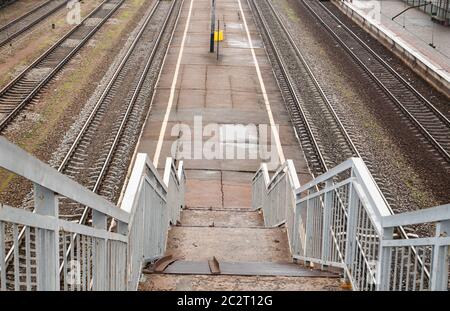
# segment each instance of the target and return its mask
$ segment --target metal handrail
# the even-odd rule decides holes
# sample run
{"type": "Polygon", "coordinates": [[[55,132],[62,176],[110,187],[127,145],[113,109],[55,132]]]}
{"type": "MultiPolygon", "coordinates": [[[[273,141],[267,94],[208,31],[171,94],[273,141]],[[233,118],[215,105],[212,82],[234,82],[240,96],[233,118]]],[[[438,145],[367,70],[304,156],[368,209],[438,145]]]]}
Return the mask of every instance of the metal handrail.
{"type": "MultiPolygon", "coordinates": [[[[450,218],[450,204],[446,204],[429,209],[418,210],[418,211],[407,212],[400,214],[388,216],[384,217],[382,221],[382,226],[386,228],[387,227],[393,227],[413,225],[422,223],[427,222],[433,222],[448,221],[450,218]]],[[[447,233],[450,235],[450,232],[447,233]]]]}
{"type": "Polygon", "coordinates": [[[121,210],[117,209],[115,205],[108,201],[104,198],[93,193],[68,177],[60,173],[55,169],[37,159],[15,145],[6,140],[4,137],[0,137],[0,167],[25,178],[32,182],[48,189],[60,195],[82,204],[88,206],[92,209],[102,213],[107,214],[120,221],[128,222],[129,215],[121,210]]]}
{"type": "Polygon", "coordinates": [[[364,162],[359,158],[351,158],[322,175],[302,186],[294,186],[292,181],[288,180],[289,186],[279,182],[288,176],[297,176],[293,163],[290,170],[284,169],[290,166],[285,162],[279,167],[272,178],[268,178],[267,168],[261,165],[252,181],[253,194],[261,194],[261,198],[257,198],[253,195],[253,200],[260,200],[266,226],[280,225],[280,221],[286,225],[289,244],[293,258],[326,266],[332,266],[343,269],[346,278],[353,288],[360,290],[377,290],[423,288],[434,290],[446,289],[448,260],[445,251],[450,244],[450,204],[424,210],[400,214],[392,215],[364,162]],[[438,223],[435,238],[401,239],[394,239],[393,229],[398,227],[426,223],[438,223]],[[403,270],[393,269],[397,263],[392,263],[392,252],[399,252],[399,248],[406,248],[409,258],[399,264],[403,267],[411,262],[416,262],[413,268],[403,270]],[[433,251],[432,258],[433,262],[431,266],[424,256],[424,247],[431,247],[433,251]],[[338,177],[350,171],[350,176],[343,180],[338,177]],[[287,199],[293,196],[297,199],[291,206],[287,199]],[[277,198],[286,195],[285,199],[271,201],[270,196],[277,198]],[[413,277],[409,277],[410,270],[414,269],[413,277]],[[421,275],[420,281],[416,279],[416,273],[421,275]],[[285,219],[281,221],[280,215],[285,215],[285,219]],[[279,206],[281,201],[286,206],[279,206]]]}
{"type": "MultiPolygon", "coordinates": [[[[39,290],[59,290],[62,279],[67,289],[68,260],[77,258],[90,263],[93,275],[89,276],[83,275],[83,288],[77,285],[77,289],[136,289],[141,268],[145,259],[160,255],[165,251],[167,240],[167,233],[170,223],[175,223],[179,217],[179,212],[184,206],[184,196],[185,174],[182,160],[177,169],[172,159],[167,160],[167,170],[164,175],[169,177],[167,183],[161,178],[146,154],[138,154],[124,197],[120,208],[30,155],[0,136],[0,167],[25,178],[34,183],[36,188],[35,195],[36,210],[33,212],[0,204],[0,285],[3,290],[6,285],[6,276],[5,239],[4,223],[11,223],[14,230],[13,245],[18,245],[18,228],[23,226],[27,227],[25,236],[27,269],[25,273],[27,289],[30,289],[31,271],[28,267],[32,256],[39,268],[35,279],[39,290]],[[95,211],[92,226],[72,222],[58,218],[58,196],[63,196],[91,208],[95,211]],[[31,255],[30,245],[30,228],[35,229],[36,243],[36,255],[31,255]],[[108,218],[116,219],[117,231],[112,233],[106,226],[108,218]],[[86,253],[86,238],[92,241],[93,254],[86,253]],[[76,245],[76,256],[73,247],[65,256],[67,249],[66,236],[71,238],[69,245],[76,245]],[[63,250],[63,276],[60,270],[60,250],[63,250]],[[109,280],[109,273],[115,274],[114,280],[109,280]],[[61,235],[64,242],[58,244],[61,235]],[[150,200],[146,199],[151,191],[150,200]],[[113,259],[114,265],[110,266],[113,259]]],[[[19,252],[17,247],[14,251],[14,277],[12,281],[16,290],[20,289],[19,280],[19,252]]]]}
{"type": "MultiPolygon", "coordinates": [[[[137,153],[135,164],[121,204],[120,209],[130,213],[130,222],[128,223],[129,251],[128,255],[129,259],[128,269],[130,270],[128,279],[129,287],[135,288],[138,283],[138,275],[140,270],[146,259],[158,257],[162,255],[166,248],[167,238],[167,231],[171,223],[175,224],[178,219],[179,215],[178,211],[182,209],[182,205],[179,201],[184,200],[184,174],[183,161],[180,161],[178,171],[172,158],[167,158],[164,174],[164,180],[160,177],[156,169],[149,159],[146,153],[137,153]],[[145,228],[153,225],[160,227],[163,232],[156,236],[141,236],[146,232],[149,232],[145,228]],[[153,198],[151,202],[147,202],[146,194],[150,190],[158,196],[157,201],[153,198]],[[144,245],[142,248],[132,249],[133,242],[139,245],[144,245]],[[147,245],[155,245],[151,243],[154,243],[160,247],[150,249],[147,245]],[[156,222],[152,223],[152,215],[155,215],[156,222]],[[139,234],[133,236],[136,229],[139,234]],[[173,181],[176,187],[171,187],[173,181]],[[175,196],[175,202],[170,200],[175,196]],[[174,214],[177,219],[173,219],[174,214]],[[164,219],[161,223],[161,218],[164,219]],[[133,263],[138,266],[133,266],[133,263]]],[[[156,230],[153,226],[151,230],[156,230]]]]}

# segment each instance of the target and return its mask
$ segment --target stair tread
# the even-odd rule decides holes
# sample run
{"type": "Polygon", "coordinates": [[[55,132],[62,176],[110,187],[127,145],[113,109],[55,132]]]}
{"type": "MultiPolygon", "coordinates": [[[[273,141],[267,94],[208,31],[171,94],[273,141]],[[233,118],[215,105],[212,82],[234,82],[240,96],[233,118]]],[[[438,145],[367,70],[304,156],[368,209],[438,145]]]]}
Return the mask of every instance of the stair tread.
{"type": "Polygon", "coordinates": [[[183,210],[181,218],[181,226],[201,226],[232,227],[264,227],[264,221],[261,213],[257,211],[248,212],[234,211],[226,211],[222,210],[218,211],[212,210],[183,210]]]}
{"type": "MultiPolygon", "coordinates": [[[[339,275],[334,273],[306,268],[294,263],[286,262],[242,262],[220,261],[219,259],[220,274],[225,275],[259,276],[278,276],[301,277],[339,277],[339,275]]],[[[212,274],[207,261],[198,261],[178,260],[169,265],[164,271],[163,273],[170,274],[184,274],[207,275],[212,274]]]]}
{"type": "Polygon", "coordinates": [[[287,236],[285,228],[250,228],[234,227],[230,228],[220,227],[172,227],[168,237],[167,254],[171,254],[177,257],[181,257],[187,260],[205,260],[214,256],[221,260],[230,261],[251,261],[286,262],[291,260],[287,236]]]}

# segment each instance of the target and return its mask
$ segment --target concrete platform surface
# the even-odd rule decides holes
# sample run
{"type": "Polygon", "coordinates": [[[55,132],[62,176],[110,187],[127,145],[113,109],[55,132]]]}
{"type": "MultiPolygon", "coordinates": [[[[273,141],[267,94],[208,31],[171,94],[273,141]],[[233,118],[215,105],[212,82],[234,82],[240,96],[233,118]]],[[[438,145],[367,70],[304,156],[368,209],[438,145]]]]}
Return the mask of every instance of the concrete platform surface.
{"type": "Polygon", "coordinates": [[[284,228],[228,228],[216,227],[212,228],[206,227],[173,227],[169,232],[167,249],[166,253],[185,260],[208,260],[214,256],[220,261],[250,261],[273,262],[291,262],[286,231],[284,228]]]}
{"type": "Polygon", "coordinates": [[[350,1],[343,1],[338,3],[334,0],[334,3],[341,7],[349,8],[365,18],[369,23],[376,27],[400,47],[407,53],[414,57],[421,66],[427,67],[430,74],[434,73],[440,79],[442,84],[447,87],[447,92],[450,85],[450,27],[436,23],[431,20],[431,16],[419,9],[414,8],[409,10],[392,20],[397,14],[410,7],[405,1],[399,0],[350,1]]]}
{"type": "MultiPolygon", "coordinates": [[[[186,172],[185,204],[187,208],[182,213],[180,225],[171,228],[168,235],[166,255],[170,254],[187,261],[207,261],[214,256],[220,261],[239,262],[292,263],[287,236],[285,228],[265,228],[261,212],[251,210],[251,186],[252,178],[263,160],[270,163],[274,171],[278,164],[286,159],[293,159],[302,184],[311,179],[301,147],[297,139],[270,64],[246,1],[238,0],[222,0],[217,2],[216,17],[220,19],[225,39],[220,44],[220,56],[209,52],[210,0],[186,0],[157,86],[150,113],[138,146],[138,151],[147,153],[159,170],[163,167],[167,156],[183,159],[186,172]],[[260,148],[270,151],[270,157],[261,156],[260,148]],[[278,141],[272,133],[280,133],[278,141]]],[[[140,290],[263,290],[300,289],[319,290],[339,288],[339,279],[324,277],[271,277],[208,275],[153,275],[144,275],[140,290]]]]}
{"type": "Polygon", "coordinates": [[[287,277],[249,276],[227,276],[219,275],[215,276],[197,275],[169,275],[154,274],[143,276],[143,281],[138,289],[141,291],[154,290],[169,291],[341,291],[339,280],[335,278],[287,277]]]}
{"type": "Polygon", "coordinates": [[[219,210],[213,210],[189,209],[182,212],[181,222],[182,226],[197,226],[232,227],[264,227],[264,223],[262,213],[258,212],[251,212],[219,210]]]}

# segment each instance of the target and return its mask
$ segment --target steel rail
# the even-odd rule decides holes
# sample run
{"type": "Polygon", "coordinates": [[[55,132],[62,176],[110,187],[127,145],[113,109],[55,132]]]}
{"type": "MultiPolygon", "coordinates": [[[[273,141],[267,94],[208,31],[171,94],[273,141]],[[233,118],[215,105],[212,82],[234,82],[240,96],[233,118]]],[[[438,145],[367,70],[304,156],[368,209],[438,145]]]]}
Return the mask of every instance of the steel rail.
{"type": "MultiPolygon", "coordinates": [[[[305,58],[301,52],[298,48],[288,29],[279,14],[275,9],[270,1],[267,1],[267,3],[276,18],[276,20],[281,27],[288,38],[291,45],[294,50],[304,66],[307,70],[315,85],[319,91],[322,98],[336,123],[337,123],[340,131],[346,142],[350,148],[353,155],[357,157],[362,158],[351,138],[338,116],[336,112],[318,81],[315,76],[305,58]]],[[[329,169],[325,161],[324,157],[321,156],[322,165],[325,169],[324,173],[329,169]]],[[[388,203],[383,194],[382,197],[388,208],[390,208],[388,203]]],[[[374,179],[373,182],[377,187],[380,193],[382,193],[374,179]]],[[[273,40],[271,36],[271,45],[274,46],[273,40]]],[[[298,100],[296,105],[300,106],[300,102],[298,100]]],[[[312,130],[308,129],[308,131],[312,133],[312,130]]],[[[338,194],[338,196],[339,200],[341,200],[338,194]]],[[[266,29],[268,29],[266,24],[266,29]]]]}
{"type": "Polygon", "coordinates": [[[357,157],[361,157],[357,149],[344,126],[338,116],[336,112],[318,81],[305,58],[301,52],[298,48],[295,42],[286,26],[282,20],[279,14],[275,9],[270,1],[267,1],[268,4],[273,13],[276,17],[279,24],[287,36],[292,47],[303,64],[304,65],[318,90],[329,111],[330,111],[333,118],[338,125],[339,130],[341,131],[343,136],[350,148],[352,153],[357,157]]]}
{"type": "MultiPolygon", "coordinates": [[[[10,85],[11,85],[22,76],[31,68],[42,60],[62,42],[75,31],[76,31],[77,27],[70,31],[41,56],[21,73],[16,79],[12,81],[0,92],[0,96],[1,96],[6,88],[10,85]]],[[[86,17],[83,21],[90,17],[91,15],[96,13],[108,0],[104,0],[93,12],[86,17]]],[[[13,253],[14,249],[14,245],[13,245],[8,253],[5,258],[5,262],[8,263],[13,253]]],[[[23,227],[19,234],[19,241],[21,241],[25,232],[26,227],[23,227]]],[[[0,131],[3,130],[1,126],[5,120],[3,120],[3,121],[0,125],[0,131]]],[[[123,0],[117,4],[120,5],[124,0],[123,0]]],[[[105,18],[109,18],[109,13],[105,18]]],[[[117,7],[113,10],[114,12],[117,8],[117,7]]]]}
{"type": "MultiPolygon", "coordinates": [[[[321,152],[313,133],[311,126],[310,126],[306,116],[292,85],[293,83],[287,72],[283,61],[278,49],[276,47],[273,38],[268,29],[267,21],[263,18],[261,13],[254,0],[252,0],[258,15],[263,25],[264,30],[269,39],[269,43],[272,47],[275,53],[274,54],[282,70],[284,77],[296,104],[300,110],[302,115],[302,118],[305,122],[305,129],[308,133],[316,153],[315,157],[319,160],[323,170],[318,174],[322,174],[328,171],[327,163],[321,152]]],[[[322,98],[326,103],[329,110],[332,113],[335,120],[341,128],[341,134],[344,135],[348,144],[355,156],[360,157],[359,153],[350,138],[347,132],[340,121],[336,113],[323,90],[320,86],[312,71],[306,61],[306,60],[298,49],[288,30],[287,29],[276,11],[271,5],[269,1],[265,2],[270,6],[271,11],[276,17],[276,21],[282,28],[288,37],[290,43],[299,57],[303,64],[308,70],[307,70],[313,79],[315,85],[319,90],[322,98]]],[[[315,176],[314,172],[310,173],[315,176]]],[[[383,197],[384,201],[386,202],[385,198],[383,197]]]]}
{"type": "MultiPolygon", "coordinates": [[[[68,55],[61,60],[59,62],[46,76],[42,81],[38,83],[18,105],[0,121],[0,133],[4,130],[13,118],[28,104],[41,88],[45,86],[55,75],[84,45],[122,4],[126,0],[120,0],[115,6],[77,45],[68,55]]],[[[30,65],[26,68],[15,78],[6,85],[0,92],[0,97],[4,95],[9,90],[21,79],[48,56],[76,31],[83,26],[86,20],[101,10],[102,8],[110,0],[104,0],[97,8],[84,18],[82,22],[71,30],[53,45],[30,65]]]]}
{"type": "MultiPolygon", "coordinates": [[[[275,45],[274,41],[271,34],[267,30],[268,26],[266,21],[263,18],[261,13],[257,7],[255,2],[252,0],[256,10],[256,13],[264,27],[264,31],[269,39],[269,43],[274,51],[274,55],[279,65],[281,72],[291,95],[296,105],[300,112],[300,116],[305,124],[305,128],[311,144],[316,154],[317,159],[320,165],[324,171],[328,170],[324,159],[317,142],[315,138],[308,120],[305,115],[303,108],[300,104],[300,101],[294,89],[292,80],[290,76],[287,71],[286,66],[284,62],[279,54],[278,50],[275,45]]],[[[250,8],[253,12],[251,5],[249,5],[250,8]]]]}
{"type": "Polygon", "coordinates": [[[37,6],[32,8],[28,11],[22,15],[17,17],[11,21],[0,27],[0,32],[9,27],[13,24],[18,22],[22,19],[27,17],[32,14],[37,10],[44,6],[53,1],[54,0],[47,0],[47,1],[42,3],[37,6]]]}
{"type": "MultiPolygon", "coordinates": [[[[111,89],[114,82],[125,65],[148,24],[153,16],[161,0],[157,0],[155,4],[126,54],[119,65],[99,100],[97,102],[94,108],[74,142],[65,157],[63,161],[58,168],[58,172],[62,172],[68,163],[77,146],[86,132],[106,96],[111,89]]],[[[167,25],[174,7],[176,1],[173,1],[160,32],[156,40],[153,48],[144,70],[141,76],[131,99],[128,105],[127,110],[118,132],[108,154],[108,156],[102,169],[101,174],[97,179],[96,186],[92,191],[97,192],[109,164],[114,154],[114,152],[120,139],[120,134],[122,133],[133,107],[149,69],[154,58],[155,54],[167,25]]],[[[81,224],[85,222],[88,216],[89,208],[85,207],[82,216],[77,223],[81,224]]],[[[8,263],[11,259],[14,249],[13,245],[5,258],[5,262],[8,263]]],[[[26,227],[23,227],[19,235],[19,242],[23,239],[26,227]]],[[[68,252],[70,252],[70,243],[69,245],[68,252]]],[[[71,241],[77,236],[75,234],[71,241]]]]}
{"type": "MultiPolygon", "coordinates": [[[[314,134],[305,112],[301,104],[294,86],[294,83],[288,72],[287,67],[279,50],[276,46],[273,36],[270,32],[267,22],[254,0],[252,0],[259,18],[263,26],[265,33],[269,39],[268,42],[274,51],[274,55],[280,67],[284,79],[295,104],[299,110],[301,118],[302,118],[307,135],[314,150],[315,156],[319,164],[322,168],[322,170],[319,174],[327,171],[328,169],[327,163],[314,136],[314,134]]],[[[300,52],[293,39],[280,17],[269,1],[266,1],[277,22],[287,37],[291,47],[294,51],[311,78],[321,98],[337,126],[338,130],[344,139],[351,152],[354,156],[360,157],[359,153],[356,148],[346,130],[341,122],[323,90],[302,53],[300,52]]],[[[314,172],[311,173],[315,176],[314,172]]]]}
{"type": "MultiPolygon", "coordinates": [[[[266,1],[277,18],[277,20],[280,24],[285,32],[286,32],[290,39],[290,43],[294,46],[296,51],[297,51],[301,54],[291,36],[288,29],[284,25],[283,21],[270,2],[271,1],[266,1]]],[[[261,13],[258,9],[255,3],[255,0],[247,0],[253,2],[257,10],[258,15],[265,26],[264,30],[270,39],[269,42],[273,48],[275,45],[273,38],[268,32],[268,26],[266,22],[261,18],[261,13]]],[[[387,201],[379,187],[376,181],[373,182],[376,184],[381,195],[391,213],[394,214],[394,212],[392,208],[387,201]]],[[[355,145],[352,143],[351,145],[354,151],[357,156],[362,158],[359,153],[355,145]]],[[[281,59],[281,55],[279,55],[278,49],[274,48],[275,53],[278,60],[282,63],[281,59]]],[[[327,167],[324,158],[320,153],[320,157],[318,157],[322,162],[323,167],[327,167]]],[[[343,133],[347,134],[347,140],[352,141],[346,130],[344,129],[343,133]]],[[[407,238],[406,232],[401,228],[402,236],[407,238]]],[[[332,109],[335,117],[339,120],[339,118],[336,113],[334,109],[332,109]]],[[[305,129],[313,136],[312,130],[309,128],[305,129]]],[[[317,150],[321,151],[320,150],[317,143],[315,139],[314,140],[315,146],[317,146],[317,150]]],[[[286,71],[285,73],[287,76],[289,83],[292,83],[286,71]]],[[[299,105],[298,97],[296,96],[294,97],[297,98],[297,105],[299,105]]],[[[343,127],[343,124],[339,121],[339,125],[343,127]]],[[[293,85],[289,87],[293,90],[293,85]]],[[[326,94],[322,93],[325,97],[326,99],[326,94]]],[[[307,61],[303,58],[302,58],[305,62],[307,61]]],[[[306,120],[306,116],[302,116],[305,118],[306,120]]],[[[329,103],[329,101],[326,102],[329,103]]]]}
{"type": "MultiPolygon", "coordinates": [[[[113,157],[120,138],[129,116],[141,90],[142,85],[150,68],[162,37],[176,2],[176,0],[172,0],[172,4],[170,8],[153,47],[150,55],[147,61],[143,72],[140,77],[127,108],[126,112],[122,120],[119,128],[116,134],[100,173],[92,190],[93,192],[97,192],[99,189],[104,176],[113,157]]],[[[69,162],[75,151],[75,150],[82,139],[97,112],[107,95],[111,90],[113,84],[116,80],[119,74],[125,65],[148,24],[152,18],[155,12],[162,0],[158,0],[155,4],[152,10],[129,50],[119,66],[110,82],[100,98],[97,102],[92,112],[67,154],[64,160],[59,167],[58,171],[62,172],[69,162]]],[[[84,223],[88,214],[89,208],[85,208],[85,209],[79,223],[84,223]]]]}
{"type": "MultiPolygon", "coordinates": [[[[422,133],[425,137],[436,149],[446,161],[450,163],[450,154],[409,110],[405,106],[391,91],[370,69],[355,53],[324,20],[311,6],[308,1],[302,0],[305,5],[316,18],[361,67],[369,76],[388,96],[393,102],[404,114],[422,133]]],[[[443,124],[450,132],[450,120],[446,117],[431,103],[402,77],[374,51],[353,32],[345,25],[319,1],[315,2],[325,11],[345,30],[368,52],[401,83],[411,91],[412,95],[417,97],[417,99],[423,102],[437,118],[441,120],[443,124]]]]}
{"type": "Polygon", "coordinates": [[[358,41],[358,43],[365,47],[367,51],[368,51],[380,62],[393,74],[412,92],[424,102],[436,115],[448,125],[450,125],[450,120],[444,115],[428,100],[407,81],[390,65],[370,47],[349,28],[335,15],[325,6],[320,2],[320,4],[335,21],[339,23],[342,28],[352,35],[352,37],[358,41]]]}
{"type": "MultiPolygon", "coordinates": [[[[270,1],[265,1],[270,7],[286,34],[289,38],[291,45],[293,45],[295,50],[301,55],[299,50],[290,34],[289,30],[287,29],[278,13],[273,6],[270,1]]],[[[391,214],[395,214],[392,208],[387,201],[385,197],[379,187],[377,182],[374,179],[374,183],[378,189],[379,192],[391,214]]],[[[403,227],[399,227],[398,230],[401,237],[405,239],[409,239],[407,234],[403,227]]],[[[362,158],[357,150],[355,145],[352,142],[352,146],[358,157],[362,158]]],[[[337,115],[327,99],[327,103],[329,103],[332,110],[338,121],[339,119],[337,115]]],[[[411,248],[415,255],[417,254],[415,248],[411,248]]],[[[429,277],[429,271],[425,270],[425,274],[429,277]]],[[[306,64],[306,60],[302,57],[299,57],[305,62],[306,64]]],[[[419,263],[424,265],[419,257],[419,263]]],[[[271,45],[274,46],[273,40],[271,39],[271,45]]],[[[278,54],[278,50],[274,49],[276,53],[274,54],[278,54]]],[[[344,132],[347,136],[348,134],[344,128],[344,132]]],[[[343,127],[343,125],[339,120],[339,124],[343,127]]],[[[256,0],[251,0],[254,4],[255,1],[256,0]]],[[[351,139],[348,135],[348,138],[351,142],[351,139]]],[[[277,55],[277,59],[281,56],[277,55]]],[[[312,131],[308,129],[311,133],[312,135],[312,131]]],[[[325,162],[324,164],[325,168],[326,166],[325,162]]],[[[314,80],[318,83],[316,79],[314,80]]],[[[267,29],[264,30],[267,32],[267,29]]],[[[325,94],[323,93],[325,97],[326,98],[325,94]]],[[[323,157],[320,158],[323,160],[323,157]]],[[[301,1],[305,2],[304,0],[301,1]]],[[[264,26],[267,27],[267,25],[264,26]]]]}
{"type": "MultiPolygon", "coordinates": [[[[120,140],[122,134],[132,110],[141,90],[147,74],[150,69],[156,53],[159,47],[163,35],[167,27],[168,22],[171,16],[177,0],[172,0],[172,4],[168,11],[167,15],[164,21],[146,64],[133,93],[132,97],[129,102],[125,114],[117,131],[113,142],[110,148],[106,159],[103,165],[92,191],[97,193],[110,164],[120,140]]],[[[135,47],[153,16],[158,6],[162,0],[157,0],[148,17],[144,23],[126,55],[120,64],[102,95],[97,102],[93,111],[97,112],[106,96],[112,88],[114,82],[125,65],[135,47]]],[[[88,127],[87,124],[91,124],[94,116],[92,112],[91,114],[77,137],[76,141],[72,145],[64,160],[59,167],[58,171],[62,172],[69,161],[81,139],[86,132],[88,127]]],[[[90,209],[89,207],[85,207],[78,223],[82,224],[86,222],[90,209]]],[[[70,250],[73,242],[78,234],[74,234],[67,249],[66,257],[70,254],[70,250]]],[[[62,263],[60,266],[60,274],[62,271],[64,267],[62,263]]],[[[181,9],[177,17],[177,21],[181,11],[181,9]]],[[[175,30],[175,26],[172,32],[172,34],[175,30]]]]}
{"type": "MultiPolygon", "coordinates": [[[[388,70],[394,75],[433,111],[450,128],[450,121],[421,94],[414,88],[394,69],[387,63],[374,51],[352,31],[345,25],[330,11],[319,1],[317,3],[344,29],[360,44],[388,70]]],[[[450,159],[448,154],[410,113],[384,85],[354,53],[320,17],[305,0],[301,0],[320,22],[345,49],[363,68],[375,80],[377,84],[381,86],[401,109],[406,112],[409,117],[418,125],[421,130],[422,128],[441,149],[440,153],[447,157],[447,161],[450,159]]],[[[402,226],[398,226],[399,235],[404,239],[410,239],[402,226]]],[[[429,279],[430,273],[426,268],[420,256],[418,259],[418,263],[424,267],[425,274],[429,279]]],[[[396,214],[386,200],[381,191],[380,192],[386,204],[392,215],[396,214]]],[[[415,256],[418,256],[417,251],[415,247],[410,247],[415,256]]],[[[375,183],[378,188],[378,184],[375,181],[375,183]]]]}
{"type": "Polygon", "coordinates": [[[7,38],[1,41],[0,42],[0,47],[11,41],[43,20],[47,17],[51,15],[66,5],[69,0],[62,1],[62,3],[54,8],[44,13],[44,14],[22,28],[8,35],[7,28],[13,27],[18,23],[22,21],[42,8],[46,6],[51,4],[54,0],[49,0],[45,2],[32,9],[23,15],[16,18],[0,28],[0,33],[6,31],[7,38]]]}

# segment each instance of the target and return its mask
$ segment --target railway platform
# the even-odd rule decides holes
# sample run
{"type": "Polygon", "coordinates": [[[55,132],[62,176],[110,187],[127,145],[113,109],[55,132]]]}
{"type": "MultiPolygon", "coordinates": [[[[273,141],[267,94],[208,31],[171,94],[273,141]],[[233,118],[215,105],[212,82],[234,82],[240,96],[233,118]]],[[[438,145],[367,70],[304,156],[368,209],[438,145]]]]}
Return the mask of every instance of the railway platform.
{"type": "Polygon", "coordinates": [[[365,29],[384,44],[390,48],[423,77],[443,91],[448,97],[450,90],[450,43],[448,39],[450,35],[450,28],[446,25],[432,21],[431,16],[419,9],[410,9],[397,17],[395,16],[410,7],[405,1],[398,0],[392,1],[333,1],[342,11],[353,19],[365,29]]]}
{"type": "MultiPolygon", "coordinates": [[[[150,113],[137,148],[139,152],[148,154],[158,169],[163,169],[166,157],[175,157],[183,161],[186,174],[186,208],[182,213],[180,223],[169,231],[166,254],[191,262],[206,262],[215,256],[219,262],[251,263],[254,267],[261,263],[291,263],[285,228],[265,228],[261,212],[252,210],[252,179],[262,160],[258,145],[264,143],[272,156],[269,162],[271,173],[286,159],[293,159],[301,184],[308,182],[311,178],[282,97],[246,1],[230,0],[217,2],[216,15],[224,32],[224,40],[219,43],[219,55],[217,60],[217,46],[214,53],[209,52],[211,0],[186,0],[183,6],[177,28],[166,58],[152,104],[150,113]],[[224,151],[209,157],[208,141],[224,151]],[[267,141],[260,135],[256,135],[267,128],[267,141]],[[279,142],[274,138],[273,131],[279,132],[279,142]],[[240,151],[247,154],[242,158],[237,157],[240,151]],[[174,149],[181,150],[174,154],[174,149]]],[[[290,277],[281,275],[263,276],[254,275],[248,276],[225,275],[215,276],[191,273],[146,274],[139,290],[198,290],[219,289],[252,290],[256,288],[271,290],[278,289],[298,290],[303,289],[339,289],[339,279],[336,274],[330,278],[316,275],[297,277],[290,277]]]]}
{"type": "MultiPolygon", "coordinates": [[[[23,204],[2,199],[0,203],[0,290],[102,291],[107,290],[245,290],[398,291],[449,290],[450,204],[415,210],[393,210],[368,159],[360,153],[282,19],[269,1],[247,0],[161,0],[153,2],[120,61],[71,142],[57,167],[24,150],[6,137],[0,137],[0,168],[8,178],[17,178],[26,185],[23,204]],[[217,30],[220,34],[212,52],[210,42],[217,30]]],[[[412,106],[422,105],[435,109],[394,71],[383,67],[383,60],[327,13],[320,21],[329,29],[341,29],[332,34],[343,46],[348,47],[340,38],[347,37],[354,60],[370,59],[375,73],[386,81],[398,82],[394,91],[384,88],[393,100],[400,98],[412,106]]],[[[411,119],[422,129],[423,142],[431,141],[437,159],[448,159],[447,118],[414,109],[411,119]]],[[[306,8],[317,16],[326,12],[319,3],[310,1],[306,8]]],[[[103,1],[109,9],[100,11],[110,15],[124,0],[103,1]]],[[[398,102],[403,112],[410,114],[408,108],[398,102]]]]}

